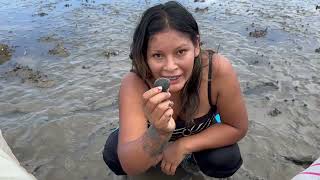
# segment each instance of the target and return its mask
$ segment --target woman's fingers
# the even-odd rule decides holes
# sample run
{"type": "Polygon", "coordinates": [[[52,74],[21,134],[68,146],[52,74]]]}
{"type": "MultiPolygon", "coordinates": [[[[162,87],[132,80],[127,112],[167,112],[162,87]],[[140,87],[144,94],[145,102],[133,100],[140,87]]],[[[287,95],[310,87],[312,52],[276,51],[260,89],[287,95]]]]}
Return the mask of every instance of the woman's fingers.
{"type": "Polygon", "coordinates": [[[161,169],[165,174],[170,175],[170,170],[171,164],[163,160],[161,164],[161,169]]]}
{"type": "Polygon", "coordinates": [[[170,108],[166,110],[163,114],[158,121],[154,121],[154,125],[160,129],[165,132],[170,132],[171,130],[172,129],[168,129],[170,119],[172,119],[173,114],[173,110],[174,109],[170,108]]]}
{"type": "Polygon", "coordinates": [[[157,117],[157,119],[160,119],[163,115],[170,116],[170,112],[167,112],[167,110],[173,107],[173,102],[169,100],[167,100],[157,105],[156,108],[155,107],[152,113],[154,117],[157,117]]]}
{"type": "Polygon", "coordinates": [[[176,170],[177,166],[176,165],[169,162],[167,162],[163,160],[162,159],[161,165],[161,169],[165,174],[170,175],[175,175],[176,170]]]}
{"type": "Polygon", "coordinates": [[[161,92],[162,91],[162,87],[161,86],[159,87],[155,87],[150,89],[143,94],[143,99],[146,99],[147,100],[153,96],[161,92]]]}
{"type": "Polygon", "coordinates": [[[163,92],[161,93],[155,94],[151,97],[147,98],[149,99],[144,99],[145,108],[150,112],[150,113],[154,111],[157,106],[164,101],[169,99],[171,95],[169,95],[171,94],[167,92],[163,92]]]}
{"type": "Polygon", "coordinates": [[[172,163],[170,170],[170,175],[175,175],[176,169],[177,169],[177,165],[173,164],[172,163]]]}

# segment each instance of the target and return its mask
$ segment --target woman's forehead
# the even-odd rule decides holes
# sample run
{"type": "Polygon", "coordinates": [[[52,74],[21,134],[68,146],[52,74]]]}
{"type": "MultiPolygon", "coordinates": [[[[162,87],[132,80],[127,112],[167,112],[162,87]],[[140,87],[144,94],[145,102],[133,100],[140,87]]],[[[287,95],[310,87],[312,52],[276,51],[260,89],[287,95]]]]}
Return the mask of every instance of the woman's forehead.
{"type": "Polygon", "coordinates": [[[163,46],[177,47],[190,45],[190,42],[192,45],[192,42],[190,38],[187,34],[174,30],[165,30],[167,31],[162,31],[150,37],[148,44],[148,48],[152,50],[153,49],[157,49],[165,47],[163,46]]]}

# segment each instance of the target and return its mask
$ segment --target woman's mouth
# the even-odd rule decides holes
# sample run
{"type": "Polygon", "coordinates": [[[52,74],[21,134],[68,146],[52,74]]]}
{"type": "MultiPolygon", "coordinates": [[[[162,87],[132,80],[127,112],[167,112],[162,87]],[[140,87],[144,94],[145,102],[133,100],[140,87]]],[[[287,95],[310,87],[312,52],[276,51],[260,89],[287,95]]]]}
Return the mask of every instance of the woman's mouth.
{"type": "Polygon", "coordinates": [[[177,82],[181,76],[182,75],[177,75],[179,76],[163,76],[163,78],[168,78],[170,80],[170,84],[173,84],[177,82]]]}

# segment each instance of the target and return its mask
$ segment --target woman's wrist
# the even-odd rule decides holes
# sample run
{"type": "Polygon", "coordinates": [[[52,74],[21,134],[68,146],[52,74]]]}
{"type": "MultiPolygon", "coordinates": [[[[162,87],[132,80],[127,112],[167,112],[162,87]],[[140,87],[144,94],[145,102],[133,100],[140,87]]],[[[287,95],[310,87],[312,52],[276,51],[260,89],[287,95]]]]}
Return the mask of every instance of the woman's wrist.
{"type": "Polygon", "coordinates": [[[179,148],[183,153],[184,154],[191,154],[192,152],[192,150],[188,148],[188,141],[186,137],[183,137],[175,141],[178,143],[179,148]]]}
{"type": "Polygon", "coordinates": [[[161,139],[165,138],[163,139],[167,139],[169,140],[173,132],[166,131],[160,130],[156,128],[152,125],[150,125],[149,130],[150,130],[154,133],[152,134],[157,134],[157,137],[158,135],[161,139]]]}

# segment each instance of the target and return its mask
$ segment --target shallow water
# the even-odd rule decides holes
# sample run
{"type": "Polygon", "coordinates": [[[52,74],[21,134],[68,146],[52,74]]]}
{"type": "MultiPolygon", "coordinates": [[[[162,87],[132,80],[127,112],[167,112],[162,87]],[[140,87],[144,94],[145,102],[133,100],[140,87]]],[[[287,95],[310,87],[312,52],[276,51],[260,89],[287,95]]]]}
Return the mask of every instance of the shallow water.
{"type": "MultiPolygon", "coordinates": [[[[115,178],[102,161],[101,151],[108,135],[118,124],[117,94],[122,76],[130,70],[129,48],[133,30],[142,11],[160,1],[145,1],[57,0],[46,1],[14,0],[5,0],[0,2],[0,43],[8,45],[14,50],[10,61],[0,65],[0,127],[13,151],[24,167],[39,179],[108,179],[115,178]],[[60,50],[55,49],[59,43],[60,50]]],[[[192,12],[198,21],[201,31],[201,38],[206,48],[218,48],[220,52],[230,59],[238,73],[248,110],[250,123],[248,135],[239,142],[245,164],[239,170],[232,179],[289,179],[302,170],[303,166],[320,156],[320,109],[320,79],[318,73],[320,69],[320,54],[314,51],[320,47],[320,10],[315,8],[319,1],[284,1],[268,0],[248,1],[238,0],[230,2],[219,0],[201,2],[181,1],[192,12]],[[257,38],[249,36],[250,31],[267,29],[267,35],[257,38]]],[[[150,173],[142,177],[135,177],[141,179],[151,177],[150,173]]],[[[193,177],[193,179],[211,179],[207,177],[193,177]]],[[[152,178],[164,178],[159,173],[152,178]]]]}

